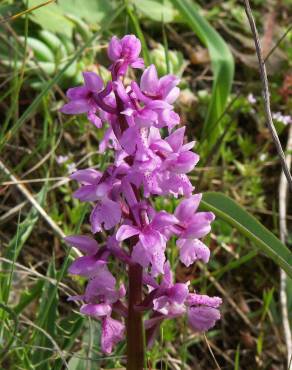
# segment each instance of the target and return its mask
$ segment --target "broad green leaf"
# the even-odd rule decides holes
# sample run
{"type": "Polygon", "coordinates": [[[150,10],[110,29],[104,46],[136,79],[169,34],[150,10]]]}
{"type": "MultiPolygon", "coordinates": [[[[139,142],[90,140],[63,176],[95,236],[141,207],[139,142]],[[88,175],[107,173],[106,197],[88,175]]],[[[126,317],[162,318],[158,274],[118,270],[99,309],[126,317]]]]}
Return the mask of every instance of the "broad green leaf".
{"type": "Polygon", "coordinates": [[[203,44],[205,44],[209,51],[211,60],[212,69],[214,77],[213,83],[211,100],[209,106],[203,129],[203,137],[208,138],[206,141],[208,147],[207,151],[210,150],[222,132],[222,121],[218,124],[220,118],[225,109],[232,84],[234,72],[234,62],[233,57],[228,46],[218,33],[201,14],[199,7],[195,4],[187,0],[172,0],[172,2],[176,8],[180,11],[182,18],[194,32],[203,44]]]}
{"type": "MultiPolygon", "coordinates": [[[[67,18],[66,17],[64,12],[59,5],[55,3],[51,3],[35,10],[30,13],[30,19],[34,22],[40,25],[43,29],[48,30],[54,32],[59,32],[70,36],[74,27],[74,23],[67,18]]],[[[45,2],[43,1],[44,0],[28,0],[28,8],[32,8],[45,2]]]]}
{"type": "Polygon", "coordinates": [[[133,0],[132,2],[135,6],[138,12],[148,18],[155,21],[160,22],[168,23],[173,21],[175,16],[175,10],[170,0],[141,0],[137,1],[133,0]]]}
{"type": "Polygon", "coordinates": [[[114,10],[112,2],[108,1],[96,0],[60,0],[58,3],[61,9],[67,14],[72,14],[94,25],[98,25],[102,21],[103,21],[112,14],[114,10]]]}
{"type": "Polygon", "coordinates": [[[261,224],[258,220],[230,198],[221,193],[208,192],[203,195],[203,199],[200,206],[201,209],[214,212],[217,216],[225,221],[234,227],[246,237],[252,241],[258,248],[268,256],[286,272],[292,278],[292,253],[276,236],[261,224]]]}
{"type": "Polygon", "coordinates": [[[73,356],[71,358],[68,363],[68,369],[71,370],[82,370],[87,368],[88,362],[86,359],[86,355],[83,351],[79,351],[73,356]]]}
{"type": "MultiPolygon", "coordinates": [[[[88,351],[89,348],[100,348],[100,335],[101,329],[100,322],[92,320],[86,320],[88,324],[86,329],[83,334],[81,342],[82,343],[82,347],[80,351],[74,355],[72,357],[68,363],[69,370],[81,370],[85,369],[92,370],[99,368],[100,362],[100,355],[94,350],[88,351]],[[90,357],[90,361],[88,360],[90,357]]],[[[107,367],[112,369],[114,364],[111,364],[111,360],[110,355],[107,360],[107,367]]],[[[113,359],[118,352],[113,353],[113,359]]]]}

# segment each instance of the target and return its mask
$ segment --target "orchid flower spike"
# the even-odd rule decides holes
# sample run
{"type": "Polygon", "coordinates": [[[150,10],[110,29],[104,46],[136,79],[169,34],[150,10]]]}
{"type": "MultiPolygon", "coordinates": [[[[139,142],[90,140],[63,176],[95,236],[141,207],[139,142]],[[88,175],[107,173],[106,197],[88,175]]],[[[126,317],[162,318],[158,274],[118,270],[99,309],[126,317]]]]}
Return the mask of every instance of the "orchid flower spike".
{"type": "MultiPolygon", "coordinates": [[[[186,127],[180,125],[180,116],[175,112],[174,104],[179,94],[179,80],[176,76],[168,75],[159,78],[155,66],[151,65],[145,69],[139,83],[124,78],[129,68],[144,69],[144,60],[140,57],[141,43],[135,35],[127,35],[121,38],[114,36],[109,43],[108,50],[112,80],[105,85],[100,77],[92,72],[83,72],[84,85],[71,88],[67,91],[68,101],[61,110],[64,114],[86,114],[89,121],[104,134],[100,147],[100,152],[111,151],[113,160],[103,172],[90,168],[78,170],[70,176],[71,180],[77,181],[80,186],[73,196],[83,202],[89,202],[92,208],[90,217],[91,235],[74,235],[64,238],[68,244],[79,249],[85,255],[76,259],[68,269],[70,274],[81,276],[88,280],[84,293],[70,298],[71,301],[82,301],[81,313],[101,322],[101,348],[104,353],[111,353],[114,347],[127,336],[129,345],[143,344],[142,325],[142,315],[147,311],[148,317],[144,325],[149,346],[153,342],[159,326],[164,320],[186,315],[191,329],[197,331],[206,331],[213,327],[220,316],[221,299],[193,292],[189,283],[176,282],[168,259],[171,239],[178,249],[180,262],[188,267],[199,260],[207,264],[210,257],[210,250],[202,240],[210,231],[214,216],[212,212],[198,212],[202,194],[195,194],[189,175],[199,161],[199,157],[193,150],[195,142],[187,142],[186,127]],[[177,198],[176,207],[173,214],[164,210],[155,210],[153,201],[159,195],[166,199],[177,198]],[[114,267],[113,261],[119,262],[119,274],[114,267]],[[140,300],[133,302],[132,289],[140,300]],[[124,280],[120,272],[121,266],[125,270],[124,280]]],[[[128,348],[128,354],[134,353],[136,349],[128,348]]]]}

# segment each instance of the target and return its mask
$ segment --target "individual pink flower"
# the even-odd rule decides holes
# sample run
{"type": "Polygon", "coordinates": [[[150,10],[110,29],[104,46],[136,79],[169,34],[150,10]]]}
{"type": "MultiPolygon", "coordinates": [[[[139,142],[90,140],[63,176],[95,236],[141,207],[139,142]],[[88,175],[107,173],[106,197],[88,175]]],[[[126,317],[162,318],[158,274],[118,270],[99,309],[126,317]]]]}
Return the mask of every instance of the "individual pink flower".
{"type": "Polygon", "coordinates": [[[156,99],[163,100],[172,105],[177,98],[178,98],[180,90],[177,86],[179,82],[179,80],[176,76],[172,75],[167,75],[159,79],[157,72],[156,67],[152,64],[144,71],[141,77],[140,86],[141,91],[148,97],[152,99],[156,99]]]}
{"type": "Polygon", "coordinates": [[[155,276],[163,272],[165,257],[164,253],[167,239],[164,233],[165,228],[167,228],[173,225],[177,222],[176,218],[164,211],[156,213],[151,222],[143,226],[123,225],[118,229],[116,236],[118,241],[122,241],[134,236],[138,236],[138,240],[133,249],[132,256],[133,261],[139,263],[141,266],[146,267],[150,264],[152,265],[152,274],[155,276]]]}
{"type": "Polygon", "coordinates": [[[82,186],[76,191],[74,192],[73,196],[78,199],[82,201],[94,201],[100,198],[99,197],[99,196],[97,188],[100,180],[103,174],[99,171],[90,168],[88,169],[79,170],[73,173],[70,177],[70,179],[78,181],[82,186]]]}
{"type": "Polygon", "coordinates": [[[189,293],[188,284],[182,283],[173,283],[173,276],[171,271],[169,262],[166,262],[164,266],[164,274],[161,282],[159,286],[157,286],[156,291],[155,297],[153,300],[153,310],[159,312],[166,315],[173,317],[175,315],[182,315],[185,311],[184,303],[189,293]]]}
{"type": "Polygon", "coordinates": [[[67,94],[66,94],[70,101],[61,108],[61,112],[67,114],[79,114],[86,113],[89,120],[98,128],[102,127],[102,122],[100,118],[96,115],[97,107],[93,96],[103,89],[103,82],[101,78],[93,72],[83,72],[84,86],[80,86],[68,89],[67,94]]]}
{"type": "Polygon", "coordinates": [[[87,255],[78,258],[69,266],[68,273],[83,276],[89,278],[95,276],[99,269],[104,267],[105,262],[103,258],[102,260],[102,255],[98,256],[98,249],[99,251],[98,243],[93,239],[89,237],[82,235],[71,235],[73,236],[68,236],[64,238],[67,243],[77,248],[82,252],[87,255]]]}
{"type": "Polygon", "coordinates": [[[114,62],[110,68],[116,77],[117,76],[124,75],[126,72],[129,65],[133,68],[144,68],[144,62],[142,58],[138,58],[141,51],[141,43],[139,39],[134,35],[127,35],[120,39],[114,35],[109,43],[108,52],[109,59],[114,62]]]}
{"type": "Polygon", "coordinates": [[[210,297],[206,295],[202,295],[190,293],[185,303],[189,306],[188,311],[188,318],[190,326],[196,331],[207,331],[215,325],[216,321],[220,319],[220,312],[218,308],[222,303],[221,298],[217,297],[210,297]]]}
{"type": "Polygon", "coordinates": [[[210,255],[210,251],[208,247],[202,242],[198,239],[185,239],[179,238],[181,239],[178,239],[176,244],[179,249],[180,253],[180,260],[184,265],[188,267],[193,264],[196,260],[201,260],[206,263],[208,262],[210,255]]]}
{"type": "Polygon", "coordinates": [[[193,146],[194,142],[183,144],[185,129],[185,127],[182,127],[173,132],[172,134],[165,138],[165,140],[159,139],[151,143],[149,147],[156,152],[157,155],[164,158],[161,165],[161,170],[167,170],[171,172],[179,173],[184,174],[190,172],[195,166],[199,160],[199,156],[195,153],[190,150],[193,146]]]}
{"type": "Polygon", "coordinates": [[[174,213],[179,222],[176,228],[176,231],[179,237],[177,241],[177,245],[180,250],[180,259],[186,266],[190,266],[195,260],[200,259],[207,263],[210,255],[209,249],[198,239],[201,238],[210,232],[211,228],[210,224],[214,220],[215,216],[212,212],[196,212],[201,199],[201,194],[196,194],[180,202],[174,213]]]}

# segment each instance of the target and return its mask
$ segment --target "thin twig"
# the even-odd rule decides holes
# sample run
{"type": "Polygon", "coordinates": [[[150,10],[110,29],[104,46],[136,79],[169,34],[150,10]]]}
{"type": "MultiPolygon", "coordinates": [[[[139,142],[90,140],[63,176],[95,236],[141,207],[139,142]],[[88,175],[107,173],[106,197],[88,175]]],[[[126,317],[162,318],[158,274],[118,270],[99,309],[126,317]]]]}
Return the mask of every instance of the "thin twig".
{"type": "MultiPolygon", "coordinates": [[[[242,90],[239,90],[236,94],[234,98],[231,100],[222,113],[218,118],[214,124],[215,128],[221,121],[231,110],[234,104],[239,98],[242,94],[242,90]]],[[[276,42],[275,44],[269,51],[264,59],[265,64],[267,61],[279,46],[281,42],[282,42],[292,29],[292,25],[291,25],[276,42]]],[[[250,83],[244,85],[246,91],[250,86],[250,83]]],[[[202,140],[203,142],[206,137],[206,135],[201,138],[201,142],[202,140]]]]}
{"type": "MultiPolygon", "coordinates": [[[[45,280],[49,282],[53,285],[55,286],[57,284],[57,280],[49,277],[38,272],[33,266],[29,268],[19,263],[16,262],[14,263],[15,267],[19,270],[16,270],[18,274],[23,273],[25,273],[29,278],[34,279],[32,278],[45,280]]],[[[65,284],[60,282],[58,286],[58,290],[59,288],[65,295],[69,297],[73,295],[77,295],[78,293],[74,290],[65,284]]],[[[14,262],[9,259],[2,257],[0,257],[0,261],[11,265],[14,264],[12,263],[14,262]]],[[[0,270],[1,273],[4,270],[0,270]]]]}
{"type": "Polygon", "coordinates": [[[217,369],[221,370],[221,368],[218,363],[214,354],[207,338],[205,334],[204,333],[204,338],[207,345],[207,346],[212,358],[214,361],[217,368],[217,369]]]}
{"type": "Polygon", "coordinates": [[[50,4],[51,3],[57,1],[55,0],[49,0],[45,2],[30,8],[23,11],[14,15],[6,17],[0,20],[0,24],[3,23],[7,22],[12,21],[24,15],[32,12],[42,7],[50,4]]]}
{"type": "Polygon", "coordinates": [[[264,61],[266,62],[271,55],[279,45],[282,41],[288,34],[292,29],[292,23],[283,34],[278,40],[276,43],[270,50],[267,54],[264,61]]]}
{"type": "Polygon", "coordinates": [[[56,181],[64,180],[68,180],[68,177],[53,177],[51,178],[39,178],[35,179],[19,180],[18,182],[10,181],[5,181],[1,183],[0,182],[0,186],[7,186],[21,184],[40,183],[56,181]]]}
{"type": "Polygon", "coordinates": [[[281,144],[274,126],[271,112],[270,103],[270,96],[267,76],[265,64],[262,54],[261,46],[255,22],[253,17],[251,8],[248,0],[244,0],[246,14],[250,25],[254,40],[256,52],[259,64],[260,75],[262,83],[262,88],[267,124],[270,131],[280,159],[282,167],[288,182],[291,192],[292,190],[292,178],[288,167],[286,161],[284,153],[282,149],[281,144]]]}
{"type": "MultiPolygon", "coordinates": [[[[239,307],[235,302],[234,300],[222,286],[211,274],[211,273],[206,270],[204,270],[204,274],[205,273],[207,277],[221,294],[225,297],[228,302],[249,328],[254,332],[255,330],[254,326],[249,319],[245,314],[239,307]]],[[[199,261],[198,266],[202,269],[204,268],[203,265],[199,261]]]]}
{"type": "Polygon", "coordinates": [[[63,130],[61,130],[60,134],[57,140],[57,141],[51,150],[43,156],[41,160],[32,167],[22,175],[22,177],[26,177],[29,173],[30,174],[40,167],[45,162],[52,157],[59,145],[62,139],[63,134],[63,130]]]}
{"type": "MultiPolygon", "coordinates": [[[[281,306],[283,327],[285,340],[287,349],[287,362],[288,370],[292,369],[291,365],[292,351],[292,336],[289,322],[288,307],[286,288],[287,275],[281,268],[280,273],[280,300],[281,306]]],[[[280,216],[279,218],[280,234],[280,238],[283,243],[285,243],[287,235],[287,221],[286,216],[287,212],[288,192],[288,185],[284,174],[282,170],[280,179],[279,188],[279,212],[280,216]]],[[[287,152],[292,151],[292,126],[290,126],[289,131],[287,145],[287,152]]],[[[287,165],[289,169],[291,168],[292,156],[291,154],[287,154],[286,159],[287,165]]]]}

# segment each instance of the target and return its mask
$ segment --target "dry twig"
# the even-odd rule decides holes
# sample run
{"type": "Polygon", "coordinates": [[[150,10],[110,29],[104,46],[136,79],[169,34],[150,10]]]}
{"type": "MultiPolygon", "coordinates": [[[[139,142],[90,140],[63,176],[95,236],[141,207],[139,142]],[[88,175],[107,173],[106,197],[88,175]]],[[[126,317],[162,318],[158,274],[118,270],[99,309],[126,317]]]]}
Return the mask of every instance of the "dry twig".
{"type": "Polygon", "coordinates": [[[250,25],[254,40],[256,52],[258,58],[260,75],[262,83],[262,88],[264,103],[265,112],[266,114],[267,124],[270,131],[280,159],[282,168],[286,177],[291,191],[292,191],[292,179],[285,157],[282,147],[275,128],[273,122],[270,105],[270,96],[267,76],[264,58],[263,59],[261,47],[257,30],[250,5],[248,0],[244,0],[246,14],[250,25]]]}
{"type": "MultiPolygon", "coordinates": [[[[281,276],[280,287],[280,297],[282,316],[283,327],[285,339],[287,350],[287,362],[288,370],[292,369],[291,365],[292,351],[292,336],[290,327],[289,323],[288,308],[287,296],[286,291],[286,287],[287,275],[281,268],[280,272],[281,276]]],[[[279,208],[280,218],[279,216],[280,224],[280,238],[283,243],[285,243],[287,235],[287,221],[286,216],[287,212],[288,192],[288,185],[284,174],[282,170],[280,179],[279,188],[279,208]]],[[[290,126],[289,131],[287,145],[287,151],[292,151],[292,126],[290,126]]],[[[289,169],[291,168],[292,156],[291,154],[287,154],[286,159],[287,164],[289,169]]]]}

